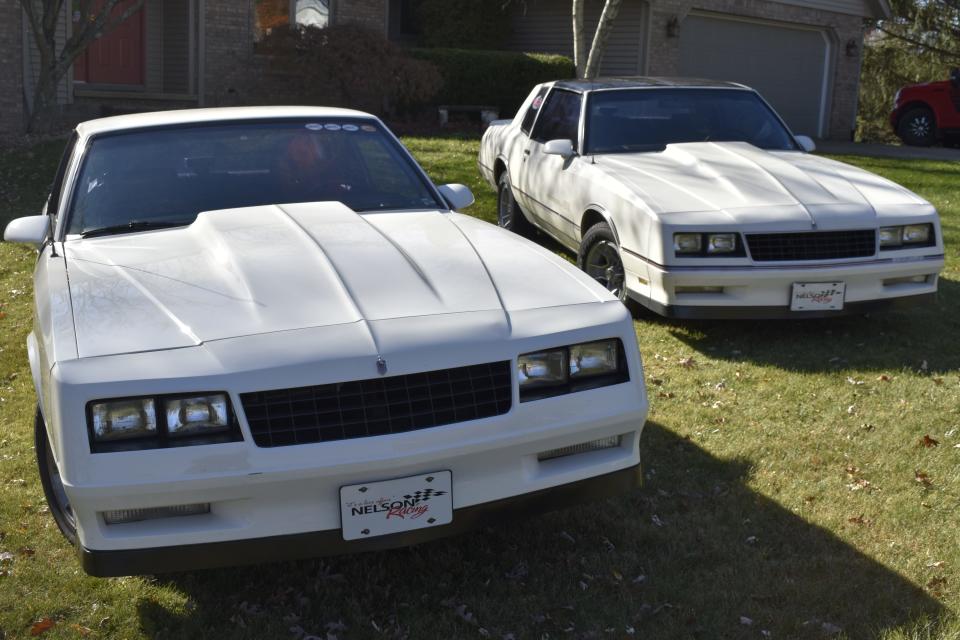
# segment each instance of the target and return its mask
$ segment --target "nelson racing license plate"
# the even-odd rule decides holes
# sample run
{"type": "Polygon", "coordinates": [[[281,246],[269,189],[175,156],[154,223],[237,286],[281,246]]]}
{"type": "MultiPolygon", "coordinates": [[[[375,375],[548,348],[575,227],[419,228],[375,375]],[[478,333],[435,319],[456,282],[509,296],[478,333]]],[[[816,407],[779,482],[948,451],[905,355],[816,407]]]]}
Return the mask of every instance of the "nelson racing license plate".
{"type": "Polygon", "coordinates": [[[793,311],[836,310],[843,310],[845,291],[845,282],[827,282],[825,283],[793,283],[790,308],[793,311]]]}
{"type": "Polygon", "coordinates": [[[342,533],[344,540],[354,540],[426,528],[451,523],[453,518],[452,495],[452,475],[450,471],[441,471],[421,475],[341,487],[340,494],[342,533]]]}

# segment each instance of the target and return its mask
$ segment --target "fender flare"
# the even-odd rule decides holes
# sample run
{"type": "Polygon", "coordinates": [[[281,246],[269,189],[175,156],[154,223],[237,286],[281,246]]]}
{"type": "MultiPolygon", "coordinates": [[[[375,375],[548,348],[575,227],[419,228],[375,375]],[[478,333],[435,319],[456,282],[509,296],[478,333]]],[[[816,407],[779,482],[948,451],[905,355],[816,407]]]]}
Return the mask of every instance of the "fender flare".
{"type": "Polygon", "coordinates": [[[39,405],[42,413],[46,415],[43,399],[43,395],[41,392],[41,380],[37,339],[34,333],[30,332],[27,338],[27,353],[31,375],[39,405]]]}
{"type": "Polygon", "coordinates": [[[579,242],[583,240],[583,221],[589,214],[594,213],[600,216],[603,220],[610,228],[613,234],[615,242],[618,248],[621,246],[621,243],[618,231],[612,217],[606,209],[601,205],[594,203],[590,203],[585,209],[580,218],[580,223],[578,227],[580,234],[579,242]]]}

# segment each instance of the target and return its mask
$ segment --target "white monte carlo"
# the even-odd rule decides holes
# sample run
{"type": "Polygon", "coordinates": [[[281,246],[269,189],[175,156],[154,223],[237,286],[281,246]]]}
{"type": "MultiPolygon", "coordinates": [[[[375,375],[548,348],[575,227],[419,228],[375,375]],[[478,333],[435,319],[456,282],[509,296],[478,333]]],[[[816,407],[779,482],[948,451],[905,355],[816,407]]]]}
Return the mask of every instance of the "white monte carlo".
{"type": "Polygon", "coordinates": [[[752,89],[735,83],[661,78],[625,78],[543,83],[535,87],[513,120],[495,121],[484,134],[478,161],[482,176],[499,191],[499,225],[523,234],[535,226],[578,254],[579,266],[624,301],[632,300],[664,316],[684,318],[802,318],[865,312],[904,303],[913,304],[934,297],[945,258],[938,214],[930,203],[895,183],[855,167],[809,153],[815,146],[808,137],[794,136],[773,109],[752,89]]]}
{"type": "Polygon", "coordinates": [[[435,187],[395,137],[373,116],[343,109],[274,107],[200,110],[121,116],[82,123],[69,141],[43,214],[10,222],[4,239],[36,245],[34,328],[28,339],[29,361],[39,401],[35,430],[40,475],[53,518],[78,549],[86,572],[102,576],[173,571],[409,545],[497,521],[631,489],[639,480],[639,438],[648,408],[633,320],[612,294],[556,255],[497,227],[453,211],[474,202],[466,186],[435,187]]]}

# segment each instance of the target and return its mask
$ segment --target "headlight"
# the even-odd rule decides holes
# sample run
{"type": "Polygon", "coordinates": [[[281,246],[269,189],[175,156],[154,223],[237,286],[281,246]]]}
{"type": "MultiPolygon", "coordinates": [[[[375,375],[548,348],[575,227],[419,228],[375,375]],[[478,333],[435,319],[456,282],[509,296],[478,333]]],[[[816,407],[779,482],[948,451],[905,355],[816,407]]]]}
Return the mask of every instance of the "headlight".
{"type": "Polygon", "coordinates": [[[152,436],[157,434],[157,420],[154,400],[150,398],[138,398],[94,403],[91,407],[92,429],[94,440],[105,442],[152,436]]]}
{"type": "Polygon", "coordinates": [[[933,224],[926,223],[912,225],[881,227],[879,231],[879,243],[881,248],[899,248],[905,245],[920,246],[932,246],[934,242],[933,224]]]}
{"type": "Polygon", "coordinates": [[[715,253],[728,253],[736,251],[736,241],[737,235],[733,233],[723,233],[721,234],[709,234],[707,244],[707,252],[712,254],[715,253]]]}
{"type": "Polygon", "coordinates": [[[702,234],[696,233],[676,233],[674,236],[674,249],[677,254],[699,254],[702,249],[702,234]]]}
{"type": "Polygon", "coordinates": [[[205,444],[243,440],[226,394],[222,392],[200,394],[141,397],[94,401],[87,404],[87,415],[92,453],[162,448],[173,446],[205,444]]]}
{"type": "Polygon", "coordinates": [[[735,232],[709,233],[696,233],[685,232],[674,234],[673,239],[674,252],[677,257],[745,257],[746,253],[742,242],[739,238],[740,234],[735,232]]]}
{"type": "Polygon", "coordinates": [[[227,430],[228,426],[228,406],[225,394],[208,395],[164,400],[168,434],[172,436],[193,435],[227,430]]]}
{"type": "Polygon", "coordinates": [[[608,339],[520,355],[518,359],[518,375],[521,402],[540,399],[619,383],[630,380],[620,339],[608,339]]]}

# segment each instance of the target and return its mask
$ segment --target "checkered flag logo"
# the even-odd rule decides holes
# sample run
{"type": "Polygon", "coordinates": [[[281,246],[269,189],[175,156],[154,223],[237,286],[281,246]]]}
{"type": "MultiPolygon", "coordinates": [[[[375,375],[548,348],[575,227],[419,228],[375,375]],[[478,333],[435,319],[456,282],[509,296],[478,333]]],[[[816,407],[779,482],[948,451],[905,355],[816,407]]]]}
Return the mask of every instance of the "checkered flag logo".
{"type": "Polygon", "coordinates": [[[416,491],[412,494],[408,494],[403,496],[406,500],[414,500],[417,502],[423,502],[427,501],[433,497],[445,495],[448,492],[440,490],[435,490],[431,488],[416,491]]]}

